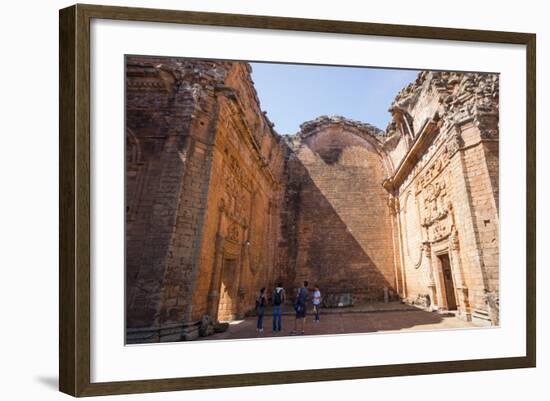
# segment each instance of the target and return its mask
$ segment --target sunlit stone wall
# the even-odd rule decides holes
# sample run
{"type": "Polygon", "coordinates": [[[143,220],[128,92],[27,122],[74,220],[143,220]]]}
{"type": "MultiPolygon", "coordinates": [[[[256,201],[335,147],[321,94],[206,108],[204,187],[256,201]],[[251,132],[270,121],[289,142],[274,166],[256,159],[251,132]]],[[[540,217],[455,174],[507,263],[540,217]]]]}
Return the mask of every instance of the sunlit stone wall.
{"type": "Polygon", "coordinates": [[[191,340],[212,331],[212,322],[239,319],[254,308],[255,295],[262,286],[271,290],[281,279],[291,296],[304,279],[321,288],[325,306],[334,307],[397,299],[433,310],[456,310],[460,318],[496,325],[499,321],[498,156],[498,74],[424,72],[398,95],[390,107],[393,118],[386,130],[341,117],[321,117],[303,124],[298,134],[281,138],[261,109],[247,63],[149,57],[127,57],[126,66],[126,280],[127,342],[145,342],[191,340]]]}
{"type": "Polygon", "coordinates": [[[276,242],[279,228],[281,177],[286,149],[267,118],[260,111],[248,64],[165,58],[131,57],[127,59],[127,153],[126,214],[127,342],[171,341],[196,338],[202,317],[207,315],[213,320],[228,320],[240,317],[253,308],[257,289],[273,282],[276,242]]]}
{"type": "Polygon", "coordinates": [[[415,81],[399,94],[390,109],[395,117],[387,132],[389,136],[385,147],[390,157],[395,159],[397,154],[401,160],[384,185],[394,198],[393,207],[401,244],[402,280],[404,284],[400,291],[401,296],[408,302],[421,304],[435,310],[457,310],[461,318],[494,325],[499,323],[498,170],[498,105],[499,83],[497,74],[467,73],[422,72],[415,81]],[[408,151],[403,155],[399,144],[407,143],[408,151]]]}

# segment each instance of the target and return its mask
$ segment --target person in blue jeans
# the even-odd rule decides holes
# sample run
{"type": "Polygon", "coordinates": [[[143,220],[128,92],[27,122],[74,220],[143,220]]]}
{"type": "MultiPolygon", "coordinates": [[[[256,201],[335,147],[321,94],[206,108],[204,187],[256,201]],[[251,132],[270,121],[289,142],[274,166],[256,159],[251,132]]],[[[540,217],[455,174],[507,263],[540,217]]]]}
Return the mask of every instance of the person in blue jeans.
{"type": "Polygon", "coordinates": [[[282,307],[285,301],[285,293],[282,282],[279,282],[273,293],[272,299],[273,307],[273,333],[281,332],[282,328],[282,307]]]}
{"type": "Polygon", "coordinates": [[[265,293],[265,287],[264,287],[260,289],[260,292],[256,300],[257,325],[257,329],[258,333],[264,332],[263,331],[263,319],[265,311],[266,298],[265,293]]]}
{"type": "Polygon", "coordinates": [[[308,281],[304,281],[303,286],[299,289],[294,306],[296,312],[296,316],[295,320],[294,329],[290,334],[293,335],[298,334],[298,320],[301,324],[301,328],[300,333],[303,335],[305,332],[305,321],[307,312],[306,309],[307,301],[309,292],[307,286],[308,288],[308,281]]]}

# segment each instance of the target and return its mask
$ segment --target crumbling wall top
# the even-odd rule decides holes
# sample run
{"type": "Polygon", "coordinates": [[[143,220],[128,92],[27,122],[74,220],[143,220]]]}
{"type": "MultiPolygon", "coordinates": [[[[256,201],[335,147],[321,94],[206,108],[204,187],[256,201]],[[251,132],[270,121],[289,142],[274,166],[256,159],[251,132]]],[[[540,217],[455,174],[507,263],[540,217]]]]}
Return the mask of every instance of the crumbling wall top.
{"type": "MultiPolygon", "coordinates": [[[[491,117],[498,116],[499,100],[499,74],[493,73],[468,72],[428,71],[423,71],[418,74],[416,80],[401,90],[391,105],[389,111],[395,115],[402,115],[412,127],[419,129],[427,118],[432,116],[422,115],[429,112],[443,120],[443,128],[469,120],[473,119],[477,125],[489,116],[491,117]],[[433,107],[426,107],[432,99],[435,103],[433,107]]],[[[393,120],[387,128],[387,134],[391,136],[396,127],[393,120]]],[[[420,132],[413,132],[414,137],[420,132]]]]}
{"type": "Polygon", "coordinates": [[[376,137],[381,137],[385,136],[385,132],[382,130],[370,124],[340,116],[335,115],[333,116],[322,115],[313,120],[305,122],[300,125],[301,131],[297,134],[304,138],[317,132],[321,129],[328,126],[333,126],[335,125],[347,128],[352,128],[376,137]]]}

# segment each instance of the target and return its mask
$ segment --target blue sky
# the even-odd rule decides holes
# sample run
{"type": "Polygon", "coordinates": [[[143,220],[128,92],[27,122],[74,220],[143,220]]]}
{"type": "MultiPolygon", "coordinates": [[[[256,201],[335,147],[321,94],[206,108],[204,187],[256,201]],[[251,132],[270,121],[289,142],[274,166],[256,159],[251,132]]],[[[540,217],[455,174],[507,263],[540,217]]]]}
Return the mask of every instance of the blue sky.
{"type": "Polygon", "coordinates": [[[388,109],[399,90],[415,79],[418,71],[384,69],[357,67],[345,67],[260,63],[251,63],[253,69],[252,76],[261,104],[262,110],[266,111],[269,118],[275,125],[275,130],[280,134],[293,134],[299,131],[299,124],[322,115],[338,115],[372,124],[381,129],[385,129],[391,117],[388,109]]]}

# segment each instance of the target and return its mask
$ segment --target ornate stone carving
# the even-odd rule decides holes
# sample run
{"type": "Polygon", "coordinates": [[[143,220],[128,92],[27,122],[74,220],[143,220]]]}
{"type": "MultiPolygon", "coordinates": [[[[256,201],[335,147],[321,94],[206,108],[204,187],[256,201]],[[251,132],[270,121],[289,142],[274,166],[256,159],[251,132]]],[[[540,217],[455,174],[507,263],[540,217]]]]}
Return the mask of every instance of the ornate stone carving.
{"type": "Polygon", "coordinates": [[[452,157],[463,145],[463,141],[461,136],[458,132],[454,131],[449,137],[449,138],[446,145],[446,149],[449,155],[449,157],[452,157]]]}
{"type": "MultiPolygon", "coordinates": [[[[447,186],[445,178],[439,178],[428,184],[424,189],[423,213],[421,220],[421,225],[427,228],[430,240],[433,241],[438,241],[449,236],[451,232],[452,221],[451,216],[452,205],[447,198],[447,186]]],[[[425,182],[428,180],[425,178],[425,182]]]]}
{"type": "Polygon", "coordinates": [[[388,205],[390,212],[391,215],[397,215],[400,211],[400,209],[399,198],[396,197],[390,194],[388,200],[388,205]]]}
{"type": "MultiPolygon", "coordinates": [[[[498,294],[481,295],[488,284],[498,288],[498,254],[489,232],[498,221],[498,187],[495,182],[492,201],[486,171],[490,179],[498,176],[498,155],[474,160],[475,155],[450,175],[451,158],[464,147],[460,132],[467,127],[467,146],[477,146],[474,125],[484,140],[498,140],[498,75],[485,74],[425,72],[395,100],[394,118],[386,132],[367,124],[339,117],[321,117],[303,124],[300,135],[279,137],[260,110],[246,63],[228,63],[212,61],[156,58],[146,66],[129,67],[128,102],[133,108],[128,121],[140,130],[139,143],[130,137],[127,155],[132,164],[148,162],[149,140],[154,140],[164,157],[147,171],[166,175],[147,178],[151,184],[159,182],[160,190],[151,185],[152,205],[163,204],[137,226],[143,228],[131,274],[148,273],[139,279],[136,295],[129,297],[137,308],[136,322],[156,304],[160,304],[173,321],[197,323],[206,312],[215,319],[219,310],[220,283],[227,282],[231,287],[230,319],[252,306],[259,285],[272,286],[279,277],[289,288],[304,277],[326,277],[326,288],[339,287],[335,296],[365,303],[378,298],[387,283],[394,283],[399,294],[425,307],[433,307],[442,297],[435,255],[448,250],[456,279],[455,290],[464,291],[463,282],[472,283],[472,307],[493,311],[498,320],[498,294]],[[356,164],[340,176],[339,166],[307,165],[294,150],[309,145],[324,145],[323,140],[340,146],[348,132],[368,142],[368,173],[364,176],[356,164]],[[477,241],[458,241],[457,225],[468,236],[472,218],[483,221],[489,234],[477,241]],[[397,168],[399,174],[385,181],[389,195],[379,185],[383,178],[397,168]],[[155,245],[145,259],[141,251],[151,237],[155,245]],[[149,285],[151,281],[167,284],[158,303],[160,284],[149,285]],[[484,174],[476,185],[464,185],[463,175],[472,182],[484,174]],[[213,276],[198,279],[194,272],[209,272],[213,276]],[[196,249],[188,239],[201,236],[196,249]],[[169,193],[165,189],[173,182],[179,185],[169,193]],[[461,207],[451,210],[450,197],[461,207]],[[346,190],[357,192],[357,202],[346,190]],[[372,184],[362,177],[373,177],[372,184]]],[[[457,307],[471,308],[457,293],[457,307]]],[[[202,332],[212,332],[211,323],[205,322],[202,332]]],[[[360,156],[350,148],[345,156],[360,156]]]]}
{"type": "Polygon", "coordinates": [[[488,121],[494,129],[489,135],[498,135],[499,85],[499,78],[498,74],[433,71],[424,71],[419,74],[416,80],[401,91],[396,97],[390,108],[399,108],[405,111],[412,110],[417,104],[422,95],[433,91],[439,95],[439,107],[435,112],[443,120],[443,131],[471,120],[477,125],[488,121]]]}
{"type": "Polygon", "coordinates": [[[222,198],[220,208],[228,217],[237,222],[244,227],[248,226],[248,211],[250,200],[249,190],[244,186],[247,185],[251,186],[250,182],[241,171],[236,162],[231,165],[234,167],[225,166],[224,173],[225,192],[222,198]]]}
{"type": "Polygon", "coordinates": [[[419,294],[414,298],[406,298],[404,301],[408,304],[417,306],[421,308],[428,309],[431,305],[432,303],[431,298],[429,294],[419,294]]]}
{"type": "Polygon", "coordinates": [[[228,227],[227,234],[227,239],[234,242],[238,242],[240,238],[239,228],[239,224],[233,223],[228,227]]]}
{"type": "Polygon", "coordinates": [[[419,246],[419,256],[417,262],[413,265],[415,269],[417,269],[421,266],[423,257],[425,254],[425,257],[430,258],[431,258],[431,245],[429,241],[423,241],[419,246]]]}
{"type": "Polygon", "coordinates": [[[226,186],[230,192],[235,192],[239,191],[243,188],[249,191],[252,189],[252,182],[244,172],[239,163],[236,157],[230,155],[227,161],[227,165],[225,177],[226,181],[226,186]]]}
{"type": "Polygon", "coordinates": [[[424,207],[423,216],[421,226],[428,227],[436,222],[444,219],[447,217],[449,210],[449,205],[446,199],[447,197],[446,184],[444,180],[439,180],[426,186],[425,190],[424,207]]]}
{"type": "Polygon", "coordinates": [[[429,308],[431,304],[430,294],[418,294],[416,298],[411,301],[412,304],[423,308],[429,308]]]}
{"type": "MultiPolygon", "coordinates": [[[[437,107],[432,107],[429,114],[414,115],[416,119],[435,122],[439,131],[428,148],[424,150],[414,165],[399,184],[390,183],[385,186],[390,188],[394,185],[402,190],[406,189],[431,160],[441,160],[440,164],[444,167],[448,161],[463,145],[462,139],[459,134],[460,126],[468,122],[473,122],[480,132],[481,140],[493,140],[498,139],[499,85],[499,74],[425,71],[418,75],[417,79],[398,94],[389,110],[399,110],[394,116],[387,129],[387,140],[385,144],[396,143],[395,138],[404,135],[407,139],[409,134],[399,133],[398,125],[405,115],[415,114],[414,110],[424,107],[417,102],[425,102],[427,98],[436,98],[439,102],[437,107]],[[439,155],[433,155],[441,148],[443,149],[439,155]]],[[[412,133],[414,140],[407,140],[409,148],[416,141],[416,137],[425,125],[414,121],[408,125],[414,125],[419,132],[412,133]]]]}
{"type": "Polygon", "coordinates": [[[443,239],[449,236],[450,234],[450,222],[447,220],[449,219],[445,219],[441,221],[438,221],[430,227],[430,230],[429,230],[432,241],[438,241],[443,239]]]}
{"type": "Polygon", "coordinates": [[[440,132],[436,137],[432,143],[420,158],[404,180],[400,188],[405,188],[409,186],[412,181],[416,179],[416,193],[420,192],[428,183],[439,175],[446,167],[450,160],[451,154],[447,145],[443,145],[449,136],[450,132],[440,132]],[[425,166],[433,160],[428,167],[425,166]]]}
{"type": "Polygon", "coordinates": [[[422,248],[423,250],[426,256],[426,257],[431,258],[431,246],[430,242],[426,242],[428,241],[424,242],[423,241],[422,248]]]}

